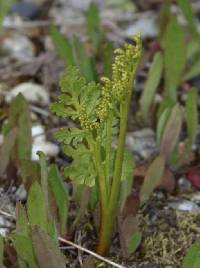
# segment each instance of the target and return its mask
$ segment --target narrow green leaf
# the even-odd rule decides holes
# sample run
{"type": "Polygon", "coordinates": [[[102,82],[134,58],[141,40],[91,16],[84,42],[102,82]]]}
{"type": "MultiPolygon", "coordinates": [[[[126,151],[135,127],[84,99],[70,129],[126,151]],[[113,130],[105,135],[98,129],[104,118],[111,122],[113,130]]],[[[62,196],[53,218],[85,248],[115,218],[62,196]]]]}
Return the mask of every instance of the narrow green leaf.
{"type": "Polygon", "coordinates": [[[183,263],[181,267],[182,268],[199,268],[200,266],[200,239],[198,239],[191,247],[188,252],[183,261],[183,263]]]}
{"type": "Polygon", "coordinates": [[[55,48],[58,54],[65,62],[65,64],[71,65],[75,65],[75,63],[73,53],[73,49],[71,43],[60,33],[56,27],[57,26],[51,25],[50,30],[51,37],[53,41],[55,48]]]}
{"type": "Polygon", "coordinates": [[[13,128],[6,136],[2,145],[0,149],[0,160],[1,158],[0,165],[0,175],[2,175],[5,171],[9,163],[12,151],[15,144],[16,139],[17,135],[17,128],[13,128]]]}
{"type": "Polygon", "coordinates": [[[81,74],[85,77],[88,82],[90,81],[97,80],[96,73],[96,72],[92,63],[92,61],[87,52],[84,46],[77,37],[74,37],[72,41],[73,53],[75,61],[75,65],[77,66],[80,71],[81,74]]]}
{"type": "Polygon", "coordinates": [[[49,184],[54,195],[59,212],[59,215],[61,223],[61,234],[65,235],[66,231],[68,215],[68,208],[69,204],[68,198],[68,194],[66,190],[62,181],[61,176],[58,169],[56,165],[51,165],[50,168],[48,178],[49,184]]]}
{"type": "Polygon", "coordinates": [[[87,26],[88,32],[92,41],[92,44],[95,51],[100,47],[102,41],[103,35],[101,31],[100,23],[101,21],[98,6],[93,2],[92,2],[89,7],[88,11],[87,12],[86,20],[87,22],[87,26]]]}
{"type": "Polygon", "coordinates": [[[27,215],[25,209],[22,205],[23,204],[17,203],[16,212],[16,230],[17,234],[24,235],[22,236],[28,237],[29,233],[29,229],[27,215]]]}
{"type": "Polygon", "coordinates": [[[113,49],[113,44],[107,42],[106,44],[103,44],[102,51],[103,70],[103,75],[106,77],[111,78],[112,72],[113,53],[114,47],[113,49]]]}
{"type": "Polygon", "coordinates": [[[141,188],[140,194],[140,198],[141,204],[145,203],[149,198],[153,191],[158,185],[163,174],[165,165],[165,162],[163,158],[164,157],[158,156],[153,162],[150,166],[145,177],[143,184],[141,188]]]}
{"type": "Polygon", "coordinates": [[[165,126],[170,115],[171,110],[170,108],[166,108],[161,114],[159,118],[156,130],[156,137],[158,144],[160,144],[162,135],[163,135],[163,132],[165,128],[165,126]]]}
{"type": "Polygon", "coordinates": [[[191,30],[193,34],[197,35],[198,33],[196,20],[195,15],[192,9],[192,6],[189,0],[178,0],[178,4],[180,7],[188,23],[188,25],[191,30]]]}
{"type": "Polygon", "coordinates": [[[17,256],[23,261],[28,264],[28,267],[35,268],[40,268],[38,265],[34,255],[32,243],[30,238],[29,238],[22,235],[16,234],[13,237],[13,244],[15,249],[17,253],[17,256]]]}
{"type": "Polygon", "coordinates": [[[4,255],[4,241],[2,236],[0,234],[0,267],[4,268],[2,267],[4,267],[3,263],[4,255]]]}
{"type": "Polygon", "coordinates": [[[45,199],[44,194],[38,182],[37,181],[32,184],[32,185],[29,192],[27,204],[27,208],[28,216],[31,226],[37,225],[41,227],[43,230],[47,230],[48,220],[47,215],[47,211],[45,203],[45,199]]]}
{"type": "Polygon", "coordinates": [[[188,95],[186,103],[186,119],[188,135],[189,142],[189,146],[191,146],[195,143],[197,127],[198,127],[198,110],[197,105],[198,95],[197,90],[196,88],[192,88],[188,94],[188,95]]]}
{"type": "Polygon", "coordinates": [[[130,238],[128,244],[128,253],[130,254],[134,253],[140,244],[142,239],[142,234],[141,232],[137,232],[133,234],[130,238]]]}
{"type": "Polygon", "coordinates": [[[39,157],[39,161],[41,170],[41,185],[42,191],[44,195],[46,208],[48,214],[49,220],[50,218],[50,208],[49,201],[48,184],[48,169],[46,161],[46,157],[44,153],[40,151],[38,153],[39,157]]]}
{"type": "Polygon", "coordinates": [[[31,126],[31,122],[28,107],[28,103],[26,108],[25,106],[25,108],[22,114],[20,115],[19,120],[18,127],[19,127],[17,139],[17,143],[18,155],[20,161],[26,160],[30,160],[31,159],[32,147],[32,139],[31,126]]]}
{"type": "Polygon", "coordinates": [[[39,163],[31,160],[23,160],[21,163],[21,173],[23,181],[26,187],[26,189],[29,189],[33,182],[39,178],[40,178],[40,168],[39,163]]]}
{"type": "Polygon", "coordinates": [[[177,144],[178,142],[182,124],[183,119],[181,107],[178,103],[177,105],[175,105],[168,120],[161,140],[161,144],[160,149],[161,153],[167,162],[170,158],[170,156],[173,150],[177,144]]]}
{"type": "Polygon", "coordinates": [[[177,21],[176,17],[173,15],[171,15],[170,21],[168,25],[163,39],[164,59],[165,82],[166,93],[167,95],[168,96],[174,100],[176,100],[177,95],[176,91],[182,79],[182,77],[186,62],[186,53],[185,36],[184,32],[182,28],[177,21]]]}
{"type": "Polygon", "coordinates": [[[148,119],[149,121],[149,115],[150,107],[153,101],[154,97],[156,93],[157,88],[160,82],[161,77],[163,68],[163,58],[161,53],[159,52],[157,53],[156,53],[148,75],[147,81],[146,81],[144,89],[140,102],[141,110],[143,117],[147,123],[148,119]]]}
{"type": "Polygon", "coordinates": [[[38,261],[39,265],[40,268],[65,268],[66,266],[65,262],[65,258],[63,254],[61,252],[55,241],[51,239],[51,237],[45,232],[37,226],[35,226],[32,231],[32,237],[34,250],[38,261]]]}
{"type": "Polygon", "coordinates": [[[186,72],[183,78],[184,82],[186,80],[189,80],[195,77],[200,75],[200,58],[195,62],[194,62],[186,72]]]}

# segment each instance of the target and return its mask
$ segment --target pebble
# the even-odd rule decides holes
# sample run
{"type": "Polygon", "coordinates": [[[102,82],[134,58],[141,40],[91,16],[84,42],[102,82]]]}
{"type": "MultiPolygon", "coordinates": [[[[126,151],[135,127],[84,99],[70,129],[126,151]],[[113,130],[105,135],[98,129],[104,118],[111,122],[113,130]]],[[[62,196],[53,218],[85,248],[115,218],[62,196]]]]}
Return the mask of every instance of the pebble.
{"type": "Polygon", "coordinates": [[[33,59],[33,58],[35,54],[34,48],[32,43],[29,39],[29,38],[23,35],[15,33],[3,39],[2,43],[1,45],[3,50],[7,51],[7,52],[11,58],[20,62],[24,62],[22,63],[28,62],[33,59]]]}
{"type": "Polygon", "coordinates": [[[182,199],[183,200],[179,200],[168,203],[168,205],[171,209],[172,208],[176,210],[183,211],[196,212],[200,212],[200,208],[197,204],[193,202],[188,200],[182,199]]]}
{"type": "Polygon", "coordinates": [[[142,38],[155,38],[158,34],[158,28],[156,20],[157,20],[157,16],[154,16],[152,13],[151,16],[145,16],[140,18],[127,28],[124,33],[126,37],[131,37],[141,32],[142,38]]]}
{"type": "Polygon", "coordinates": [[[41,125],[36,125],[32,127],[32,135],[33,139],[32,150],[32,160],[34,161],[38,161],[39,159],[39,157],[37,153],[38,151],[42,151],[48,156],[53,157],[59,154],[59,146],[53,143],[46,140],[45,130],[43,126],[41,125]]]}
{"type": "Polygon", "coordinates": [[[22,83],[16,86],[10,91],[7,93],[6,100],[8,103],[20,93],[25,97],[28,102],[35,103],[39,103],[42,105],[48,105],[50,101],[49,99],[49,95],[46,89],[41,85],[30,82],[24,82],[26,83],[22,83]]]}
{"type": "Polygon", "coordinates": [[[185,192],[191,190],[192,185],[189,180],[188,180],[184,177],[182,177],[178,179],[178,185],[181,192],[185,192]]]}
{"type": "Polygon", "coordinates": [[[43,141],[41,142],[33,142],[32,149],[32,160],[34,161],[38,161],[39,159],[39,157],[37,153],[38,151],[42,151],[46,156],[54,157],[54,156],[58,155],[59,151],[59,147],[57,145],[47,141],[43,141]]]}
{"type": "Polygon", "coordinates": [[[148,128],[146,128],[141,130],[128,133],[126,139],[126,145],[128,149],[136,155],[143,159],[147,159],[156,155],[159,149],[156,143],[155,136],[155,134],[152,129],[148,128]]]}

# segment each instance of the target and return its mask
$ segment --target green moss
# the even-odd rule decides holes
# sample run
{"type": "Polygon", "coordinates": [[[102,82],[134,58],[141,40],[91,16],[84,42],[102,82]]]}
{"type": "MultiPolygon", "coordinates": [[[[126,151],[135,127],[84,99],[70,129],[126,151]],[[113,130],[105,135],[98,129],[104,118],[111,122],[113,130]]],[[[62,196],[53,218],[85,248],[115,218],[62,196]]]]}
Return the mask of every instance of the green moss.
{"type": "Polygon", "coordinates": [[[149,214],[144,217],[140,216],[140,223],[143,230],[143,234],[144,240],[142,246],[142,260],[164,265],[168,267],[178,268],[181,264],[183,259],[192,243],[200,236],[200,213],[177,212],[171,211],[171,217],[175,219],[172,220],[173,224],[169,225],[169,214],[165,215],[152,223],[152,221],[149,217],[149,214]]]}

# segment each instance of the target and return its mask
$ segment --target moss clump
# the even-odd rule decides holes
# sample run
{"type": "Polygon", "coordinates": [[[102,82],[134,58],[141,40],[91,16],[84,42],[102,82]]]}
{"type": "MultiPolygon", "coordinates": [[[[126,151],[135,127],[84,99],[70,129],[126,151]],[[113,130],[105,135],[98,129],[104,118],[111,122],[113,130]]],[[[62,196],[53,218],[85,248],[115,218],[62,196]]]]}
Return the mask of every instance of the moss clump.
{"type": "Polygon", "coordinates": [[[142,259],[151,262],[162,265],[165,267],[171,267],[175,268],[181,267],[181,263],[189,248],[200,235],[200,213],[195,213],[175,211],[167,209],[167,210],[162,211],[161,215],[154,222],[149,215],[144,216],[140,215],[140,223],[143,230],[143,234],[144,240],[142,244],[142,259]]]}

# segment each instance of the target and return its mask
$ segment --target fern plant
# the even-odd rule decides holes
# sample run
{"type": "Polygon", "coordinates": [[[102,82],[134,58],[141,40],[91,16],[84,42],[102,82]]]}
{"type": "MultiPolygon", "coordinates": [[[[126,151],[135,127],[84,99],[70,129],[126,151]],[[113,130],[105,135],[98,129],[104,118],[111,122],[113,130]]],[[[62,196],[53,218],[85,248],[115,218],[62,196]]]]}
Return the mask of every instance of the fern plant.
{"type": "Polygon", "coordinates": [[[127,179],[127,175],[132,176],[131,170],[133,169],[133,158],[130,162],[131,155],[125,150],[125,140],[127,129],[127,121],[132,92],[133,83],[141,55],[142,47],[140,35],[134,36],[135,45],[126,44],[124,48],[115,50],[115,61],[112,67],[112,78],[110,79],[105,77],[101,78],[101,84],[93,82],[87,83],[86,79],[81,76],[77,68],[73,66],[69,67],[63,77],[60,84],[62,93],[59,97],[58,102],[52,105],[52,111],[62,118],[69,118],[79,123],[79,127],[73,128],[66,128],[60,129],[56,135],[57,141],[64,143],[64,152],[73,158],[73,162],[70,166],[65,168],[65,175],[74,181],[79,184],[85,184],[91,187],[95,185],[98,187],[101,211],[100,235],[97,250],[99,254],[104,255],[108,252],[110,245],[113,232],[113,227],[116,219],[117,211],[119,207],[120,191],[121,184],[124,177],[127,179]],[[118,141],[116,149],[112,148],[113,140],[117,135],[118,141]]]}

